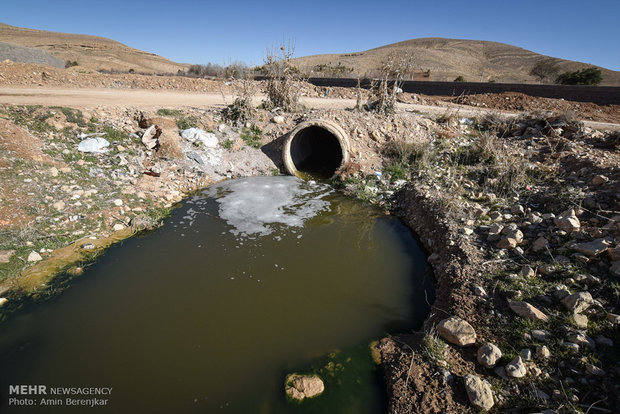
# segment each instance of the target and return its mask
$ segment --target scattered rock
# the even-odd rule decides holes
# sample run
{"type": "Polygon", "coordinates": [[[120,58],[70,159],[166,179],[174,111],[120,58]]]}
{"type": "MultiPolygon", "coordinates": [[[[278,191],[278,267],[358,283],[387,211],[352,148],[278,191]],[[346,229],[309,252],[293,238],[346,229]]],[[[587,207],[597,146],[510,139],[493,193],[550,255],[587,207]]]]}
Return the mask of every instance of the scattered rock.
{"type": "Polygon", "coordinates": [[[494,404],[493,395],[490,385],[488,382],[475,375],[467,374],[464,379],[467,394],[470,401],[473,405],[483,410],[488,410],[492,408],[494,404]]]}
{"type": "Polygon", "coordinates": [[[147,128],[144,132],[142,136],[142,142],[146,147],[148,149],[155,149],[160,146],[159,139],[160,135],[161,137],[162,130],[155,125],[151,125],[151,126],[147,128]]]}
{"type": "Polygon", "coordinates": [[[545,342],[551,339],[552,335],[548,332],[544,330],[532,330],[531,332],[531,336],[535,339],[542,342],[545,342]]]}
{"type": "Polygon", "coordinates": [[[8,301],[9,300],[3,297],[1,297],[0,300],[0,307],[1,307],[7,303],[8,301]]]}
{"type": "Polygon", "coordinates": [[[41,255],[37,252],[36,251],[32,251],[29,255],[27,259],[28,262],[37,262],[42,260],[42,259],[41,255]]]}
{"type": "Polygon", "coordinates": [[[574,209],[570,209],[563,212],[559,215],[554,218],[554,224],[559,228],[568,232],[572,231],[579,230],[581,226],[578,217],[577,217],[574,209]]]}
{"type": "Polygon", "coordinates": [[[274,116],[272,119],[272,123],[273,122],[276,124],[283,124],[285,122],[285,118],[283,116],[279,115],[278,116],[274,116]]]}
{"type": "Polygon", "coordinates": [[[535,271],[531,267],[526,265],[527,266],[523,266],[520,270],[520,275],[527,278],[530,278],[535,276],[535,271]]]}
{"type": "Polygon", "coordinates": [[[540,238],[536,239],[532,245],[532,249],[536,252],[542,251],[543,250],[547,248],[549,243],[547,239],[543,237],[538,237],[540,238]]]}
{"type": "Polygon", "coordinates": [[[569,310],[576,314],[582,312],[588,308],[592,304],[593,298],[589,292],[579,292],[568,296],[562,299],[562,304],[569,310]]]}
{"type": "Polygon", "coordinates": [[[602,369],[590,363],[586,363],[585,365],[586,371],[592,375],[598,376],[602,376],[605,375],[605,371],[602,369]]]}
{"type": "Polygon", "coordinates": [[[125,227],[123,224],[118,223],[114,225],[113,228],[114,231],[120,231],[126,228],[125,227]]]}
{"type": "Polygon", "coordinates": [[[615,314],[611,313],[609,313],[606,315],[606,319],[614,324],[620,324],[620,315],[615,314]]]}
{"type": "Polygon", "coordinates": [[[15,250],[0,250],[0,263],[9,263],[11,258],[15,253],[15,250]]]}
{"type": "Polygon", "coordinates": [[[603,238],[600,238],[593,241],[586,243],[580,243],[572,246],[573,249],[587,256],[592,257],[596,256],[604,252],[608,249],[610,242],[603,238]]]}
{"type": "Polygon", "coordinates": [[[215,134],[207,132],[201,129],[197,128],[189,128],[181,132],[181,136],[188,141],[192,143],[200,143],[208,148],[216,148],[218,144],[218,140],[215,134]]]}
{"type": "Polygon", "coordinates": [[[508,304],[511,310],[517,314],[521,316],[529,319],[543,321],[547,321],[548,319],[547,315],[532,305],[526,302],[523,302],[508,300],[508,304]]]}
{"type": "Polygon", "coordinates": [[[517,245],[518,244],[516,239],[512,238],[508,238],[504,237],[498,242],[497,247],[501,249],[514,249],[517,245]]]}
{"type": "Polygon", "coordinates": [[[550,351],[546,345],[540,345],[542,346],[537,346],[536,351],[536,357],[539,359],[546,359],[550,357],[551,355],[550,351]]]}
{"type": "Polygon", "coordinates": [[[591,180],[590,184],[594,186],[599,186],[608,182],[609,180],[609,178],[603,175],[597,175],[591,180]]]}
{"type": "Polygon", "coordinates": [[[469,345],[475,343],[476,339],[476,334],[474,328],[467,322],[455,316],[442,320],[437,326],[437,331],[443,338],[452,343],[461,346],[469,345]]]}
{"type": "Polygon", "coordinates": [[[56,167],[52,167],[49,169],[49,173],[51,177],[57,177],[59,174],[59,172],[57,168],[56,167]]]}
{"type": "Polygon", "coordinates": [[[123,201],[120,199],[115,199],[113,202],[114,205],[119,207],[123,205],[123,201]]]}
{"type": "Polygon", "coordinates": [[[571,342],[575,344],[583,347],[587,347],[591,349],[595,349],[595,343],[592,339],[585,335],[581,333],[574,333],[569,335],[567,339],[571,342]]]}
{"type": "Polygon", "coordinates": [[[324,392],[324,383],[317,375],[307,375],[291,374],[286,377],[285,384],[285,392],[290,398],[301,401],[306,398],[313,398],[324,392]]]}
{"type": "Polygon", "coordinates": [[[506,368],[506,373],[509,377],[518,378],[524,377],[527,373],[526,367],[522,360],[521,356],[517,356],[516,358],[506,365],[505,370],[506,368]]]}
{"type": "Polygon", "coordinates": [[[52,207],[58,211],[60,211],[64,210],[65,206],[65,202],[61,200],[62,201],[60,201],[53,203],[52,207]]]}
{"type": "Polygon", "coordinates": [[[494,224],[493,224],[489,227],[489,231],[487,239],[489,241],[497,241],[500,239],[502,230],[503,230],[503,225],[496,223],[494,224]]]}
{"type": "Polygon", "coordinates": [[[577,327],[583,329],[587,329],[588,321],[588,317],[582,314],[577,313],[573,315],[574,322],[577,327]]]}
{"type": "Polygon", "coordinates": [[[487,368],[493,368],[502,355],[501,350],[495,345],[491,343],[487,342],[478,349],[477,355],[477,359],[480,364],[487,368]]]}
{"type": "Polygon", "coordinates": [[[521,350],[520,355],[522,358],[522,359],[526,361],[530,361],[532,358],[532,354],[530,349],[526,348],[525,348],[521,350]]]}

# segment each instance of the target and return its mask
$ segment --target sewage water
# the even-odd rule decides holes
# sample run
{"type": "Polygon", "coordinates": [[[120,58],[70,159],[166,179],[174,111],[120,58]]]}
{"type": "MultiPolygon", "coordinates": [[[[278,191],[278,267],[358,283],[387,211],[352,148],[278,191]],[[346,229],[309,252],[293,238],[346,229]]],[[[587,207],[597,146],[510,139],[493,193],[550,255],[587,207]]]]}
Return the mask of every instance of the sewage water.
{"type": "Polygon", "coordinates": [[[419,327],[428,312],[424,290],[432,301],[431,282],[425,278],[426,261],[411,233],[402,223],[374,208],[337,194],[328,186],[288,177],[256,177],[220,183],[185,201],[159,229],[110,249],[63,293],[46,302],[29,305],[0,326],[0,412],[57,413],[93,411],[87,406],[68,406],[66,398],[85,400],[96,398],[108,400],[97,412],[202,413],[378,413],[386,410],[383,386],[367,345],[387,333],[419,327]],[[327,385],[323,395],[299,404],[285,400],[284,379],[288,372],[318,372],[327,385]],[[9,384],[46,385],[49,395],[16,396],[32,398],[36,406],[9,406],[9,384]],[[112,387],[110,395],[50,395],[51,388],[112,387]],[[42,406],[41,398],[56,399],[56,406],[42,406]]]}

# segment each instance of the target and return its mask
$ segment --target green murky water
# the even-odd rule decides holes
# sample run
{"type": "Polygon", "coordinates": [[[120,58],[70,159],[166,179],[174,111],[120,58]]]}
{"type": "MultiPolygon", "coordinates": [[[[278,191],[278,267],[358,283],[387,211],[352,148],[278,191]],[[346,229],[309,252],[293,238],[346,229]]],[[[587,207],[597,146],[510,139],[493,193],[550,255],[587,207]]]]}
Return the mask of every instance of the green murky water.
{"type": "MultiPolygon", "coordinates": [[[[66,395],[49,395],[51,387],[113,387],[110,395],[96,397],[107,400],[105,407],[96,407],[97,412],[202,413],[374,413],[386,411],[381,382],[370,357],[368,343],[384,334],[418,327],[428,312],[423,290],[432,288],[424,278],[426,262],[411,233],[400,222],[368,206],[336,194],[328,186],[303,182],[291,177],[260,177],[226,182],[186,201],[160,229],[111,249],[62,294],[47,302],[31,305],[0,325],[0,380],[1,412],[93,412],[94,408],[67,405],[66,395]],[[283,389],[284,376],[291,372],[316,372],[324,378],[327,390],[321,396],[301,404],[287,403],[283,389]],[[48,395],[9,395],[10,384],[46,385],[48,395]],[[31,398],[38,406],[8,406],[9,398],[31,398]],[[42,398],[58,399],[59,407],[41,407],[42,398]]],[[[93,396],[75,395],[72,399],[89,399],[93,396]]]]}

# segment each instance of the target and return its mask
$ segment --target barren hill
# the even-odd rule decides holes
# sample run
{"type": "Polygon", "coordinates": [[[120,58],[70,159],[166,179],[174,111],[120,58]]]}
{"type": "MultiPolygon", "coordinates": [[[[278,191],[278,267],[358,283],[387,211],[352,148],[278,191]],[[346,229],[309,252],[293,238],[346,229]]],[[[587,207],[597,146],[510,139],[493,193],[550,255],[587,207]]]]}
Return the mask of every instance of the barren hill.
{"type": "MultiPolygon", "coordinates": [[[[357,53],[317,55],[297,58],[295,63],[305,72],[320,76],[327,76],[340,65],[341,76],[352,77],[365,74],[372,76],[378,72],[382,62],[392,53],[398,55],[413,54],[417,80],[452,81],[459,76],[463,76],[466,81],[492,81],[510,83],[539,83],[538,79],[529,74],[532,67],[541,61],[552,60],[558,63],[560,73],[595,66],[584,63],[555,58],[543,55],[521,48],[499,42],[438,38],[419,38],[396,43],[357,53]],[[423,76],[424,72],[429,73],[428,77],[423,76]]],[[[602,85],[620,85],[620,72],[601,68],[603,78],[602,85]]]]}
{"type": "Polygon", "coordinates": [[[100,69],[126,71],[132,69],[138,72],[153,73],[176,73],[179,69],[183,70],[187,65],[176,63],[157,55],[129,47],[123,44],[107,38],[88,35],[60,33],[16,27],[0,23],[0,41],[45,51],[63,61],[77,61],[80,66],[96,70],[100,69]]]}

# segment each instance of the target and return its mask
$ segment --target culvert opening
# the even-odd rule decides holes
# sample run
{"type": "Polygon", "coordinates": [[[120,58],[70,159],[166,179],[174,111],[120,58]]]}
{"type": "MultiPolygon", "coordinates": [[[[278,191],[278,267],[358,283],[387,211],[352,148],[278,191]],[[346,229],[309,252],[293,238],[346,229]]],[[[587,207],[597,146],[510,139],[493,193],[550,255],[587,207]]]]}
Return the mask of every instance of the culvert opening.
{"type": "Polygon", "coordinates": [[[330,178],[340,166],[348,160],[348,144],[344,131],[336,125],[326,121],[308,121],[301,124],[290,133],[284,148],[284,160],[287,171],[292,174],[303,177],[308,176],[319,178],[330,178]]]}

